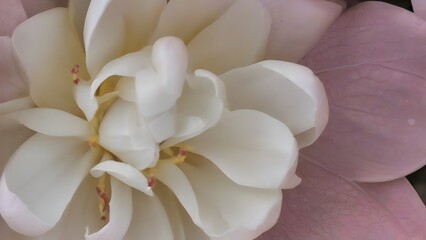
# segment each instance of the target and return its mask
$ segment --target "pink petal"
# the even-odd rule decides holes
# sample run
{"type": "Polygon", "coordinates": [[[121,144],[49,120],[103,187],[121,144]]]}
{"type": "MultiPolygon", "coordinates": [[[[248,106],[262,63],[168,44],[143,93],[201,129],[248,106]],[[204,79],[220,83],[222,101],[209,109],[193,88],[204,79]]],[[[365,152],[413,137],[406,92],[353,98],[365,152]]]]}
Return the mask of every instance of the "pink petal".
{"type": "MultiPolygon", "coordinates": [[[[26,83],[23,81],[18,72],[18,70],[13,57],[13,51],[12,42],[9,37],[0,37],[0,99],[0,103],[16,98],[21,97],[28,95],[26,83]]],[[[1,13],[1,6],[0,8],[0,15],[1,13]]]]}
{"type": "MultiPolygon", "coordinates": [[[[356,185],[302,158],[298,173],[302,178],[302,184],[297,188],[283,192],[284,197],[281,217],[275,227],[261,236],[258,240],[283,239],[345,239],[384,240],[390,239],[397,240],[411,239],[409,234],[400,220],[401,215],[395,215],[394,211],[389,211],[387,207],[395,204],[384,204],[376,200],[356,185]]],[[[404,191],[405,186],[395,185],[387,189],[394,192],[388,195],[401,194],[409,194],[405,197],[411,201],[419,201],[418,196],[412,191],[404,191]]],[[[417,215],[426,215],[426,208],[419,209],[417,215]]],[[[375,193],[378,198],[386,196],[376,192],[375,193]]],[[[416,234],[426,233],[423,226],[422,231],[416,234]]],[[[417,226],[425,222],[415,222],[417,226]]],[[[411,209],[400,206],[404,209],[411,209]]],[[[414,219],[416,217],[408,216],[414,219]]]]}
{"type": "Polygon", "coordinates": [[[422,0],[411,0],[415,14],[422,18],[426,20],[426,1],[422,0]]]}
{"type": "Polygon", "coordinates": [[[44,11],[57,7],[66,7],[67,5],[68,0],[21,0],[23,6],[28,16],[29,17],[30,17],[44,11]]]}
{"type": "Polygon", "coordinates": [[[379,2],[365,2],[357,5],[345,12],[331,28],[318,45],[302,62],[312,68],[323,82],[329,97],[330,109],[330,118],[328,126],[323,134],[315,144],[303,151],[306,156],[341,176],[358,181],[385,181],[405,176],[426,164],[426,96],[426,47],[426,23],[410,12],[403,9],[379,2]]]}
{"type": "Polygon", "coordinates": [[[325,0],[288,0],[284,1],[270,0],[260,0],[269,10],[273,21],[269,40],[266,59],[277,59],[295,62],[299,60],[319,41],[321,37],[340,14],[346,5],[344,0],[335,0],[331,1],[325,0]]]}
{"type": "MultiPolygon", "coordinates": [[[[21,23],[23,21],[27,19],[27,16],[22,5],[20,0],[2,0],[0,6],[0,36],[11,36],[15,27],[21,23]]],[[[3,59],[3,57],[2,53],[1,55],[3,59]]]]}
{"type": "Polygon", "coordinates": [[[381,203],[400,223],[400,224],[413,239],[422,239],[421,237],[426,235],[426,213],[424,205],[411,185],[404,177],[390,182],[382,183],[370,183],[360,184],[361,187],[371,196],[381,203]]]}

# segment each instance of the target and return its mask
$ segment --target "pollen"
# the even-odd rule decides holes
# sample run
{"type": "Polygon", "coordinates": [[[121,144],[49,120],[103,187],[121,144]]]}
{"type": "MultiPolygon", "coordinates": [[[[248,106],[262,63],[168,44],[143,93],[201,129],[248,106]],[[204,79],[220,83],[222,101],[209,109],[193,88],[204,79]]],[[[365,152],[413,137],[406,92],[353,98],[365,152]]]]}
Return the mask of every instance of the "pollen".
{"type": "Polygon", "coordinates": [[[176,165],[177,164],[185,162],[186,157],[187,155],[188,149],[185,147],[180,147],[178,151],[177,157],[176,155],[173,159],[173,161],[176,165]]]}
{"type": "Polygon", "coordinates": [[[96,186],[96,191],[98,195],[99,201],[99,206],[98,206],[100,215],[101,217],[99,218],[103,221],[107,221],[108,219],[109,211],[109,207],[110,199],[106,191],[106,184],[105,186],[106,179],[106,175],[104,175],[99,178],[99,179],[97,187],[96,186]]]}
{"type": "Polygon", "coordinates": [[[73,83],[76,85],[80,82],[79,76],[78,75],[80,71],[80,67],[77,63],[71,70],[72,78],[73,83]]]}

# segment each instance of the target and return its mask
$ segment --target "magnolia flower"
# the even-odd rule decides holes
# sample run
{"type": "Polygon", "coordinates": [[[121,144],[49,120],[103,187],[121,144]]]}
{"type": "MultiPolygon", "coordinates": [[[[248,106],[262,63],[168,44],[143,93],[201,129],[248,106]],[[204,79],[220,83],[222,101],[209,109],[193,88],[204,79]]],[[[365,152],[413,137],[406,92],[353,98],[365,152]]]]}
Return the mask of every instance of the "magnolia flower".
{"type": "Polygon", "coordinates": [[[17,61],[29,84],[30,97],[10,101],[0,105],[3,127],[16,128],[17,122],[35,132],[11,155],[0,182],[0,213],[11,228],[20,233],[40,239],[198,239],[253,239],[274,225],[278,218],[283,189],[293,188],[301,182],[295,173],[298,149],[311,144],[323,130],[328,118],[327,100],[321,83],[309,69],[293,63],[277,61],[255,62],[262,58],[269,32],[270,21],[268,13],[257,0],[205,2],[189,10],[183,1],[140,0],[136,1],[70,1],[70,9],[56,8],[34,16],[16,28],[12,38],[17,61]],[[264,107],[275,101],[281,110],[278,116],[274,110],[277,106],[264,107]],[[189,12],[196,13],[192,19],[184,18],[189,12]]]}

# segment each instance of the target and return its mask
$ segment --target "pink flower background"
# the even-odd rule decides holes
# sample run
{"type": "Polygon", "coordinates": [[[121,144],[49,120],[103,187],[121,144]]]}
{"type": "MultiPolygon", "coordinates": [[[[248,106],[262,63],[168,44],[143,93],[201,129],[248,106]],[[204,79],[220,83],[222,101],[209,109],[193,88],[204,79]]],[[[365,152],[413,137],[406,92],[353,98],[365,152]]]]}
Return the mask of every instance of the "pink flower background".
{"type": "MultiPolygon", "coordinates": [[[[412,0],[414,13],[385,3],[370,1],[357,4],[351,0],[352,7],[345,9],[346,2],[342,0],[261,0],[270,11],[273,18],[273,23],[267,58],[298,62],[311,68],[324,83],[329,98],[330,110],[330,119],[326,130],[316,143],[301,151],[298,173],[303,180],[299,187],[283,192],[284,197],[281,217],[277,225],[258,239],[264,240],[295,239],[360,239],[365,240],[396,239],[426,239],[426,208],[405,176],[426,165],[426,0],[412,0]]],[[[17,25],[32,15],[56,6],[66,6],[67,1],[47,0],[2,0],[0,7],[0,93],[0,103],[26,94],[25,84],[20,78],[13,61],[10,36],[17,25]]],[[[0,237],[7,239],[15,239],[4,222],[0,219],[0,237]]],[[[0,144],[7,144],[7,139],[0,139],[0,144]]],[[[6,164],[0,162],[0,171],[6,164]]]]}

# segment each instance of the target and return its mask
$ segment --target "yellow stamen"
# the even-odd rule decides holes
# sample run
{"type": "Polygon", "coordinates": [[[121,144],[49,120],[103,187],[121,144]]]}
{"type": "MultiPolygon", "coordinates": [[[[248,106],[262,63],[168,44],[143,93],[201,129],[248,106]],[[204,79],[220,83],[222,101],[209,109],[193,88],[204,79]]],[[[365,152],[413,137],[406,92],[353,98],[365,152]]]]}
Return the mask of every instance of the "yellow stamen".
{"type": "Polygon", "coordinates": [[[176,164],[177,164],[185,162],[186,157],[188,149],[185,147],[180,147],[178,152],[177,156],[176,156],[171,160],[176,164]]]}

